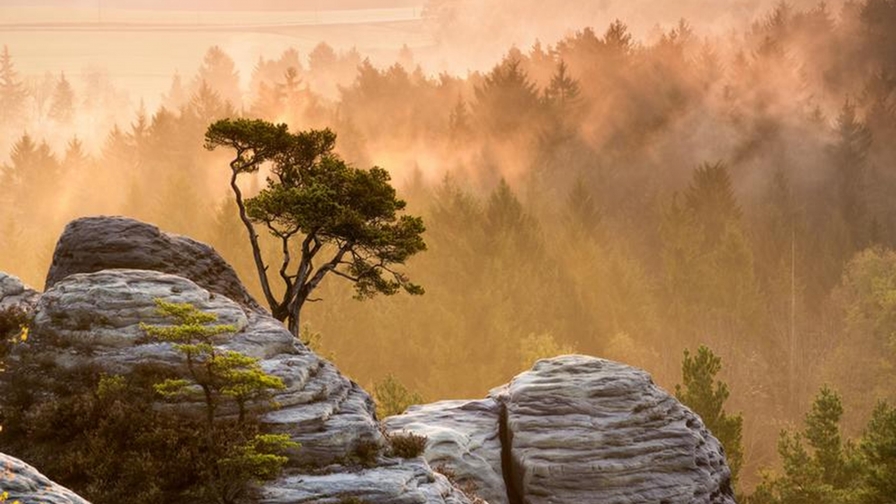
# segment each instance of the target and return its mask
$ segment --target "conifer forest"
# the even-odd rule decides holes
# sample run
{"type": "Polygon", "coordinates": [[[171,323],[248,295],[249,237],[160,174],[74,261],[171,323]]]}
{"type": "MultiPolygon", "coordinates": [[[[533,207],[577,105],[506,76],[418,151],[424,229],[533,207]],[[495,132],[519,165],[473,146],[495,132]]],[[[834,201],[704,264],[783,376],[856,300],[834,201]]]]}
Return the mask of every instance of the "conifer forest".
{"type": "MultiPolygon", "coordinates": [[[[578,352],[638,366],[700,415],[725,446],[741,501],[754,503],[893,503],[896,488],[896,0],[856,0],[824,2],[626,2],[429,0],[415,3],[415,25],[396,22],[380,44],[330,31],[245,46],[229,34],[206,33],[201,42],[180,48],[196,65],[172,67],[146,87],[132,86],[141,70],[65,61],[49,51],[37,59],[42,38],[0,28],[0,268],[40,290],[59,235],[69,220],[88,215],[124,215],[210,244],[232,265],[256,299],[265,300],[250,242],[230,186],[233,150],[207,148],[208,126],[225,119],[259,119],[295,132],[328,129],[335,135],[334,151],[347,167],[383,168],[410,215],[421,217],[425,244],[413,242],[395,284],[369,284],[423,295],[372,296],[335,274],[322,280],[301,309],[301,337],[364,388],[406,396],[413,402],[482,396],[542,358],[578,352]]],[[[245,196],[258,195],[274,172],[264,165],[240,175],[239,186],[245,196]]],[[[273,277],[280,263],[281,241],[262,226],[257,237],[273,277]]],[[[121,45],[136,69],[153,48],[121,45]]],[[[284,287],[272,282],[274,298],[284,287]]]]}

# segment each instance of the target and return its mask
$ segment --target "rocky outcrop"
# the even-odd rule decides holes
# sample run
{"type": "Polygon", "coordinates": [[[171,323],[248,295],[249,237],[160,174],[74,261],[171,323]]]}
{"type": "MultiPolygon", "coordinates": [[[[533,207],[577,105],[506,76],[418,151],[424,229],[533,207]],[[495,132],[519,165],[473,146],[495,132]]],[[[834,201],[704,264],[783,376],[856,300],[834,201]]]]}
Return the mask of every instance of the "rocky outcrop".
{"type": "Polygon", "coordinates": [[[183,359],[171,344],[147,341],[139,324],[163,325],[172,323],[157,313],[156,298],[173,303],[189,303],[202,311],[218,315],[217,323],[231,325],[235,333],[219,335],[216,345],[223,350],[233,350],[259,359],[265,371],[281,378],[287,387],[273,398],[282,407],[262,419],[274,431],[287,433],[303,446],[293,454],[296,466],[312,463],[319,465],[349,458],[360,443],[381,443],[381,436],[374,418],[373,402],[363,390],[345,377],[332,365],[304,347],[278,321],[242,307],[226,297],[209,292],[186,278],[155,271],[117,269],[71,275],[58,282],[41,297],[37,305],[26,351],[30,351],[64,369],[90,365],[110,374],[129,374],[138,365],[181,367],[183,359]]]}
{"type": "MultiPolygon", "coordinates": [[[[53,380],[53,367],[64,370],[86,366],[110,374],[127,374],[144,365],[180,368],[183,358],[170,344],[148,341],[139,324],[170,324],[156,313],[156,300],[191,304],[234,329],[217,337],[214,345],[257,358],[265,371],[281,378],[286,387],[273,398],[281,406],[261,419],[268,430],[287,434],[302,446],[289,453],[290,461],[282,477],[261,487],[259,501],[268,504],[307,503],[339,504],[345,502],[416,504],[514,504],[665,503],[734,504],[722,449],[697,416],[656,385],[646,372],[603,359],[575,356],[543,360],[482,400],[441,402],[417,407],[385,421],[388,431],[411,431],[428,436],[424,457],[408,460],[387,457],[375,449],[385,444],[370,396],[331,364],[307,349],[253,300],[230,267],[210,247],[186,238],[167,234],[150,225],[123,218],[89,218],[72,222],[61,237],[43,295],[26,288],[16,278],[0,274],[0,306],[22,307],[33,319],[28,341],[15,345],[10,364],[26,353],[40,360],[42,379],[53,380]]],[[[11,495],[25,502],[85,502],[63,489],[51,491],[70,500],[27,500],[52,484],[36,475],[25,493],[11,495]]],[[[34,470],[18,461],[6,474],[28,474],[34,470]]],[[[222,416],[235,412],[221,407],[222,416]]],[[[186,409],[201,404],[180,404],[186,409]]]]}
{"type": "Polygon", "coordinates": [[[186,237],[162,232],[155,226],[125,217],[87,217],[72,221],[66,227],[57,243],[44,289],[48,290],[64,278],[77,273],[90,273],[106,269],[129,269],[150,270],[173,274],[187,278],[211,292],[222,295],[242,305],[255,310],[264,311],[246,290],[233,269],[212,247],[186,237]]]}
{"type": "Polygon", "coordinates": [[[89,504],[88,502],[69,490],[57,484],[50,480],[31,466],[18,459],[0,453],[0,465],[2,469],[0,473],[0,493],[6,492],[6,502],[10,503],[18,501],[22,504],[89,504]]]}
{"type": "Polygon", "coordinates": [[[698,416],[654,384],[646,372],[619,363],[582,356],[567,356],[538,362],[532,370],[517,376],[506,386],[493,390],[488,400],[466,403],[450,402],[411,408],[406,414],[386,419],[389,430],[403,429],[432,435],[425,457],[433,464],[437,460],[459,475],[473,482],[481,496],[503,493],[506,497],[496,502],[536,504],[545,503],[611,504],[660,503],[734,504],[729,471],[719,442],[709,433],[698,416]],[[494,469],[496,459],[502,459],[500,480],[483,467],[483,460],[494,469]],[[501,443],[473,441],[492,439],[497,429],[501,443]],[[458,448],[445,450],[445,439],[458,448]]]}
{"type": "Polygon", "coordinates": [[[427,436],[425,457],[432,467],[451,475],[455,482],[492,504],[509,504],[502,468],[502,450],[499,429],[501,405],[490,398],[476,401],[445,401],[413,407],[403,414],[386,419],[385,423],[390,432],[407,431],[427,436]]]}
{"type": "Polygon", "coordinates": [[[20,279],[14,276],[0,272],[0,312],[4,312],[11,309],[19,309],[26,313],[30,313],[37,302],[40,294],[24,285],[20,279]]]}
{"type": "MultiPolygon", "coordinates": [[[[218,317],[217,323],[231,325],[235,332],[216,336],[215,345],[223,350],[233,350],[259,359],[263,370],[282,379],[286,387],[272,398],[280,406],[260,419],[269,431],[287,434],[301,446],[289,453],[290,460],[282,478],[262,488],[263,502],[339,502],[350,496],[368,504],[387,503],[470,504],[442,475],[436,474],[422,458],[411,460],[394,459],[375,452],[386,443],[375,417],[373,401],[366,392],[339,372],[334,365],[311,352],[253,301],[228,265],[209,247],[185,238],[165,234],[149,225],[122,218],[90,218],[70,223],[58,244],[44,294],[29,291],[9,277],[0,277],[0,304],[30,302],[33,320],[28,341],[15,346],[12,362],[27,354],[42,364],[42,375],[47,381],[66,370],[87,367],[109,374],[128,374],[140,366],[183,367],[183,357],[168,343],[149,342],[139,324],[161,325],[172,323],[157,314],[156,300],[191,304],[218,317]],[[369,467],[362,469],[357,462],[363,452],[369,467]]],[[[181,403],[181,408],[202,408],[201,404],[181,403]]],[[[218,409],[221,415],[236,413],[226,408],[218,409]]]]}
{"type": "Polygon", "coordinates": [[[265,504],[300,504],[304,503],[327,504],[340,504],[348,502],[404,504],[414,504],[443,502],[447,504],[470,504],[469,499],[449,482],[445,476],[434,472],[422,459],[399,463],[385,464],[378,467],[350,472],[338,472],[320,475],[297,475],[287,476],[266,485],[263,490],[259,502],[265,504]]]}

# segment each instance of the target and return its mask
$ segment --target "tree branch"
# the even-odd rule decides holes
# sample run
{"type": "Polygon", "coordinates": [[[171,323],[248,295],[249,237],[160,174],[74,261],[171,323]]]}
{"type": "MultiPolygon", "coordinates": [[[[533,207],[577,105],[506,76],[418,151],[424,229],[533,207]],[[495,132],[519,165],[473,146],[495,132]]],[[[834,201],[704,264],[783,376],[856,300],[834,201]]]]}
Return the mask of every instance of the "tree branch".
{"type": "Polygon", "coordinates": [[[256,267],[263,292],[268,304],[271,308],[272,314],[277,315],[273,313],[279,306],[272,293],[267,275],[267,267],[263,260],[257,234],[253,225],[247,214],[241,191],[237,183],[237,178],[241,168],[245,168],[246,165],[240,166],[245,150],[243,149],[238,149],[236,158],[230,164],[232,172],[230,183],[233,192],[235,196],[239,211],[240,218],[244,225],[248,233],[253,253],[253,257],[256,267]]]}

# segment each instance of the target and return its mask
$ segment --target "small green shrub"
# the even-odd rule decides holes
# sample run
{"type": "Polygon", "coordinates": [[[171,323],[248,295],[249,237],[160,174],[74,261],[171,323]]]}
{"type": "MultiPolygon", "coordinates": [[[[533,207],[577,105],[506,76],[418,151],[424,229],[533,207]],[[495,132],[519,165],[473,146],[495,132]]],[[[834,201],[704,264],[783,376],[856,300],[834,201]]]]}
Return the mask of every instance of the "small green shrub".
{"type": "Polygon", "coordinates": [[[393,375],[389,374],[381,381],[375,383],[373,390],[373,397],[375,401],[377,417],[381,419],[391,416],[403,413],[408,407],[414,404],[421,404],[425,401],[422,396],[416,392],[412,392],[393,375]]]}
{"type": "Polygon", "coordinates": [[[381,446],[376,441],[370,440],[361,440],[355,447],[353,460],[351,462],[357,463],[365,467],[375,467],[381,451],[381,446]]]}
{"type": "Polygon", "coordinates": [[[427,441],[427,437],[422,435],[415,434],[411,432],[390,433],[386,435],[390,449],[390,454],[402,458],[415,458],[420,456],[424,453],[427,441]]]}

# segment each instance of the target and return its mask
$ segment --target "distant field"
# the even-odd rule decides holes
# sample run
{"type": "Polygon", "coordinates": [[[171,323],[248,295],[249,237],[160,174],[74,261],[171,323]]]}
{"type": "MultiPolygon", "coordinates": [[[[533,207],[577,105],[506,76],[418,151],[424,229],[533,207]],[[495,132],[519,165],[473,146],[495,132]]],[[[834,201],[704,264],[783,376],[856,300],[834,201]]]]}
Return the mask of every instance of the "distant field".
{"type": "Polygon", "coordinates": [[[119,8],[102,8],[33,6],[25,7],[0,5],[0,33],[12,30],[84,30],[126,28],[143,29],[177,29],[186,27],[198,29],[255,28],[287,26],[369,24],[419,21],[422,9],[417,6],[391,7],[387,8],[294,10],[283,11],[263,10],[246,11],[226,10],[178,10],[119,8]]]}
{"type": "Polygon", "coordinates": [[[131,0],[3,0],[3,6],[16,7],[86,8],[102,8],[156,10],[193,10],[214,11],[227,10],[260,11],[343,10],[410,7],[423,6],[425,0],[295,0],[131,0]]]}

